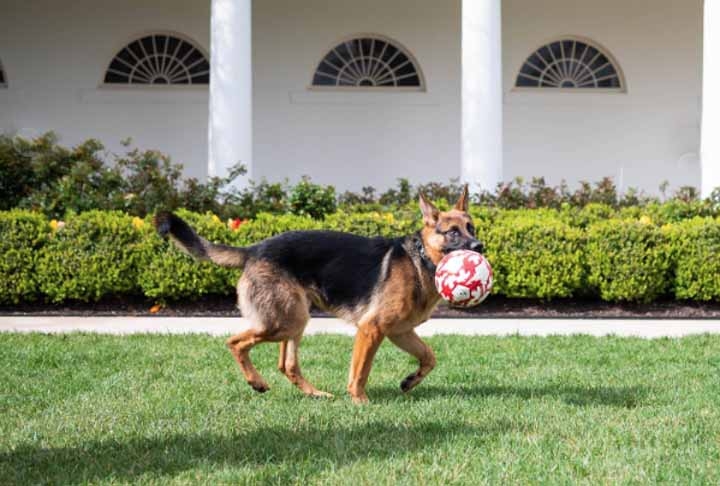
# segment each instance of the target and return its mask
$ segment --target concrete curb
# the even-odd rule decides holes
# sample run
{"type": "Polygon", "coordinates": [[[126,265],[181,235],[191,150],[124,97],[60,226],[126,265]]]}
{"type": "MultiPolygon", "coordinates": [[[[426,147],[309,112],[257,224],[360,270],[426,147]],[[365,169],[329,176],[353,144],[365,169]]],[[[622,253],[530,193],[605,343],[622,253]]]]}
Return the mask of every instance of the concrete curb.
{"type": "MultiPolygon", "coordinates": [[[[595,336],[616,335],[648,338],[679,337],[697,334],[720,334],[720,320],[679,320],[595,319],[588,320],[576,319],[443,319],[439,318],[430,320],[417,328],[418,334],[424,336],[451,334],[473,336],[491,335],[498,336],[509,335],[540,336],[581,334],[595,336]]],[[[0,332],[34,332],[58,334],[73,332],[87,332],[118,335],[145,333],[162,334],[207,334],[221,336],[237,333],[251,326],[245,318],[159,317],[89,317],[1,316],[0,321],[0,332]]],[[[354,336],[355,328],[341,320],[332,318],[312,318],[305,335],[322,334],[336,334],[354,336]]]]}

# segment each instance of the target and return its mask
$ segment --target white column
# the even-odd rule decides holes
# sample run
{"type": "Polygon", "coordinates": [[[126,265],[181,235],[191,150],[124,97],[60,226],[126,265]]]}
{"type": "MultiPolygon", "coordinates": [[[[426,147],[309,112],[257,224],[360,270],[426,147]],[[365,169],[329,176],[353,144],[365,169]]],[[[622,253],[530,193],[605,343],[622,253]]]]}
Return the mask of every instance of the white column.
{"type": "Polygon", "coordinates": [[[226,176],[229,168],[238,162],[242,162],[248,168],[248,174],[236,180],[236,185],[243,187],[252,175],[252,69],[251,26],[252,0],[212,0],[211,9],[211,59],[208,149],[208,176],[226,176]]]}
{"type": "Polygon", "coordinates": [[[462,0],[462,152],[461,177],[475,189],[481,188],[492,190],[503,178],[502,103],[501,12],[501,0],[462,0]]]}
{"type": "Polygon", "coordinates": [[[704,8],[703,77],[702,111],[701,146],[701,192],[703,197],[709,196],[712,190],[720,186],[720,0],[705,0],[704,8]]]}

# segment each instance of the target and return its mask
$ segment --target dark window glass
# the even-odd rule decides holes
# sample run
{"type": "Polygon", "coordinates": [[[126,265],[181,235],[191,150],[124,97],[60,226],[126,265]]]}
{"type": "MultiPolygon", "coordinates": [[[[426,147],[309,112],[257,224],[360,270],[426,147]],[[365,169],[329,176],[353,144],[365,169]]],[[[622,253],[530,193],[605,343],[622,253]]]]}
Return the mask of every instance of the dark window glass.
{"type": "Polygon", "coordinates": [[[531,54],[520,69],[515,84],[518,87],[563,88],[567,89],[582,88],[604,88],[623,89],[618,69],[608,57],[596,48],[584,42],[573,39],[562,39],[541,47],[531,54]]]}
{"type": "Polygon", "coordinates": [[[173,36],[162,34],[157,34],[144,37],[129,44],[119,52],[111,62],[103,82],[110,84],[145,84],[162,85],[175,84],[179,85],[198,84],[209,84],[210,64],[201,51],[188,42],[173,36]]]}
{"type": "Polygon", "coordinates": [[[375,87],[422,87],[422,82],[417,66],[410,56],[397,46],[383,39],[372,37],[362,37],[340,43],[328,52],[316,67],[312,82],[313,86],[353,86],[370,88],[375,87]]]}

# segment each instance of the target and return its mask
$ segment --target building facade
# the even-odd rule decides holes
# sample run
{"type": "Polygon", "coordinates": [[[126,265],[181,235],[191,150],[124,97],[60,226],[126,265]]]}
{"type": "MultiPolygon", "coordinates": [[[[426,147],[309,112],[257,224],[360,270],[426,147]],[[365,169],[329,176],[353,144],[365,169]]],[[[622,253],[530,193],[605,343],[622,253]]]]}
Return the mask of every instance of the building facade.
{"type": "Polygon", "coordinates": [[[172,0],[77,0],[69,3],[50,0],[4,0],[0,26],[0,132],[32,136],[53,129],[68,146],[95,137],[114,152],[124,151],[120,141],[131,137],[135,146],[161,150],[186,167],[186,174],[203,178],[241,160],[251,168],[252,179],[295,180],[304,174],[340,189],[358,190],[363,186],[388,187],[402,176],[419,183],[460,178],[485,186],[516,177],[543,176],[551,184],[612,177],[620,188],[636,187],[654,193],[662,182],[708,188],[720,185],[712,136],[714,101],[703,89],[713,73],[708,40],[711,9],[700,0],[579,0],[332,0],[172,0]]]}

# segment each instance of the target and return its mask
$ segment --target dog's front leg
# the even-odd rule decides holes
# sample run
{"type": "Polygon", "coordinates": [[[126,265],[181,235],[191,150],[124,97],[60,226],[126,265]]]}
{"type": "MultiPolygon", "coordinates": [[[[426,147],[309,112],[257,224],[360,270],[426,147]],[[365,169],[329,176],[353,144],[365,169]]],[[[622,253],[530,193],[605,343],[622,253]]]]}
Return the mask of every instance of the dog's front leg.
{"type": "Polygon", "coordinates": [[[431,348],[421,340],[414,330],[408,332],[396,335],[390,335],[389,338],[396,346],[417,358],[419,362],[419,366],[417,371],[409,375],[401,382],[400,387],[403,392],[407,392],[416,386],[432,371],[436,364],[436,358],[431,348]]]}
{"type": "Polygon", "coordinates": [[[365,392],[365,388],[372,365],[373,359],[385,335],[374,322],[367,322],[358,326],[358,330],[356,336],[352,356],[348,386],[348,390],[354,403],[359,404],[368,402],[368,398],[365,392]]]}

